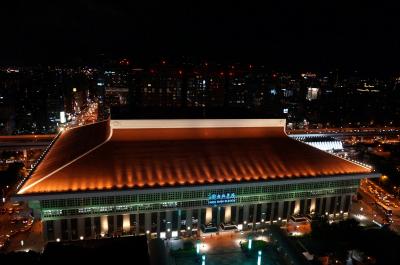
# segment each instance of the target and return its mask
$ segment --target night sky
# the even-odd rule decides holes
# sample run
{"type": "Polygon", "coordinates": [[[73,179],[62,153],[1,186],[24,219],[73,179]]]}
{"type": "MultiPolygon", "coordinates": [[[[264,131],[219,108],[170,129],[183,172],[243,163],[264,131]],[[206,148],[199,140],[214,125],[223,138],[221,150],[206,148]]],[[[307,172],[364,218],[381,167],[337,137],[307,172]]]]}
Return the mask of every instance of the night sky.
{"type": "Polygon", "coordinates": [[[274,67],[306,69],[322,69],[335,67],[358,68],[374,71],[399,71],[400,59],[400,11],[398,7],[381,1],[346,1],[342,4],[337,0],[313,1],[306,0],[290,1],[224,1],[220,0],[208,1],[127,1],[66,1],[20,1],[0,2],[1,42],[0,63],[36,63],[91,62],[100,54],[117,57],[126,56],[138,61],[151,60],[160,56],[175,58],[182,56],[203,57],[212,60],[235,62],[250,62],[261,63],[274,67]]]}

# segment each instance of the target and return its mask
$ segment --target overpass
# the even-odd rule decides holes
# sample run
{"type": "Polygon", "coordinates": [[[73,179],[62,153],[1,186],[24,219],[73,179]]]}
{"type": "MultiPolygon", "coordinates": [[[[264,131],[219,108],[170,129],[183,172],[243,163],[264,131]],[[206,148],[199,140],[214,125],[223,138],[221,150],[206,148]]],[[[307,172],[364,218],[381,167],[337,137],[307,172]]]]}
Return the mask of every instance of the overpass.
{"type": "Polygon", "coordinates": [[[294,137],[294,136],[299,137],[309,138],[316,137],[332,137],[337,139],[355,136],[356,137],[364,137],[383,136],[400,137],[400,128],[391,127],[389,128],[340,128],[318,129],[296,130],[288,130],[286,131],[289,136],[294,137]]]}
{"type": "Polygon", "coordinates": [[[43,135],[16,135],[4,136],[0,136],[0,150],[19,151],[29,149],[42,149],[47,147],[54,138],[55,138],[56,134],[47,134],[43,135]]]}

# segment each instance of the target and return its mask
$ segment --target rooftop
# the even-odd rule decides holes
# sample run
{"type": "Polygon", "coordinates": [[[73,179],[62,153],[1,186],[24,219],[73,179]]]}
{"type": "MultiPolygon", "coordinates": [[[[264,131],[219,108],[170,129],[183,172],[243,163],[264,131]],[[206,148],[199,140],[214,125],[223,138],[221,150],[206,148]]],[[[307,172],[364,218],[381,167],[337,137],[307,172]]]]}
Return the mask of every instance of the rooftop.
{"type": "Polygon", "coordinates": [[[246,120],[218,120],[110,120],[74,128],[62,132],[19,190],[17,194],[26,194],[125,189],[229,183],[251,181],[274,180],[371,173],[370,169],[327,153],[288,137],[284,130],[285,121],[260,119],[246,120]]]}

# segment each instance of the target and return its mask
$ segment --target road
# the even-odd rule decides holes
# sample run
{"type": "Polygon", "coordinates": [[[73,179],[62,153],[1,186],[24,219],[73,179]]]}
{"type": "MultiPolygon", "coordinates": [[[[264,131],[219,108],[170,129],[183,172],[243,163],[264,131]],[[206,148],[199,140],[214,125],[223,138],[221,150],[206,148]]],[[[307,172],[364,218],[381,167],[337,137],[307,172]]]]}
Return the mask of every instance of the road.
{"type": "Polygon", "coordinates": [[[0,209],[6,209],[6,212],[2,211],[0,213],[0,236],[4,236],[9,237],[8,244],[1,250],[6,251],[13,251],[30,250],[41,251],[44,245],[41,233],[41,222],[37,221],[35,222],[31,216],[30,217],[30,212],[26,205],[22,205],[18,206],[14,205],[9,202],[4,203],[6,204],[1,204],[0,209]]]}

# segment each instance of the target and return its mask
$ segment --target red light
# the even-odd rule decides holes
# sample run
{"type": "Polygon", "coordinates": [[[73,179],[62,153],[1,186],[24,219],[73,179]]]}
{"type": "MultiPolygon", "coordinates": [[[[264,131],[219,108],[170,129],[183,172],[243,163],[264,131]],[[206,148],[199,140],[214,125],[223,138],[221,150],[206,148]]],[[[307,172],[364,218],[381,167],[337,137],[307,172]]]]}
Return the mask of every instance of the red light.
{"type": "Polygon", "coordinates": [[[223,76],[224,74],[224,72],[220,72],[220,75],[223,76]]]}
{"type": "Polygon", "coordinates": [[[180,70],[177,72],[181,75],[184,73],[182,72],[184,71],[180,70]]]}
{"type": "Polygon", "coordinates": [[[164,61],[163,59],[162,64],[165,65],[166,63],[165,59],[164,61]]]}
{"type": "Polygon", "coordinates": [[[150,69],[150,73],[153,73],[151,74],[155,73],[154,69],[150,69]]]}
{"type": "Polygon", "coordinates": [[[231,72],[229,72],[229,76],[233,76],[233,73],[231,72]]]}

